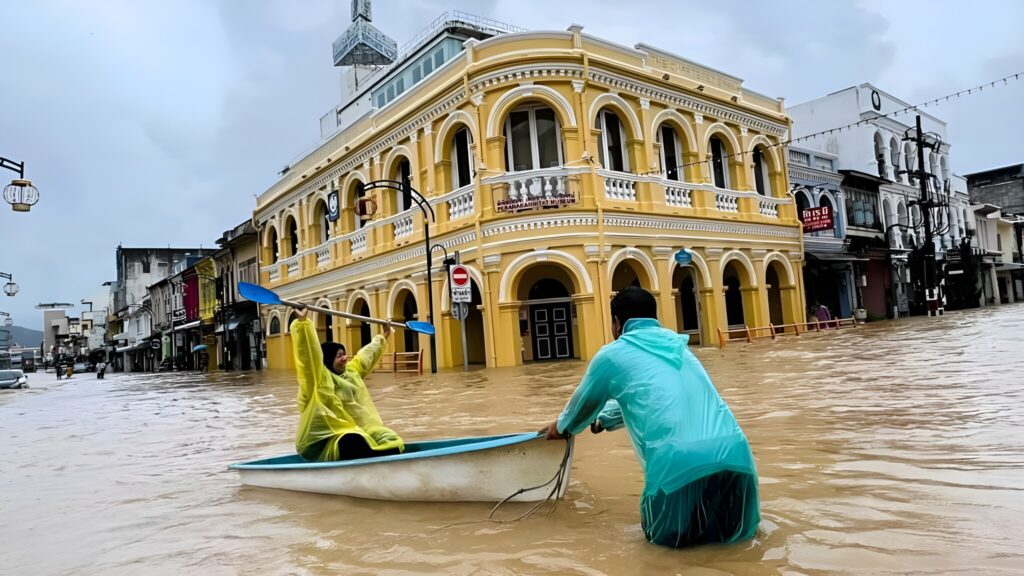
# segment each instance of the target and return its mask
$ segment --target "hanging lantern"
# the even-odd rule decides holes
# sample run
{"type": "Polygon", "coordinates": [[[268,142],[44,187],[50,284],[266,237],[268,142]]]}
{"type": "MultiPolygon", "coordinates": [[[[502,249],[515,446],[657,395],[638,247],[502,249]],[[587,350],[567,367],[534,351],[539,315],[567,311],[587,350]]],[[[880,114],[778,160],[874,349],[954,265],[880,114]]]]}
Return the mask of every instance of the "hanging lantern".
{"type": "Polygon", "coordinates": [[[15,283],[10,281],[4,286],[3,291],[7,296],[12,297],[16,295],[19,290],[19,286],[15,283]]]}
{"type": "Polygon", "coordinates": [[[14,179],[4,190],[4,200],[9,203],[14,211],[19,212],[26,212],[30,211],[31,207],[37,203],[39,198],[39,192],[32,184],[30,180],[24,179],[14,179]]]}
{"type": "Polygon", "coordinates": [[[12,318],[8,317],[6,319],[5,317],[4,324],[6,326],[12,326],[14,322],[12,318]]]}

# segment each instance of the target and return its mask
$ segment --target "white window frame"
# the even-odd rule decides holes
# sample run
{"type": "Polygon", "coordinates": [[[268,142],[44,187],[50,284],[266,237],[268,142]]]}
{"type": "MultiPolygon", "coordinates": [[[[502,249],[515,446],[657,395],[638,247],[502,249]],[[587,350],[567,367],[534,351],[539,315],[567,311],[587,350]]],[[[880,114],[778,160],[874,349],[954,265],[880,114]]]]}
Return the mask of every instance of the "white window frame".
{"type": "Polygon", "coordinates": [[[730,166],[728,150],[723,139],[719,136],[713,134],[708,140],[708,146],[711,157],[710,162],[710,166],[712,185],[720,189],[731,189],[730,166]],[[716,139],[719,143],[722,157],[723,179],[723,186],[719,187],[714,181],[714,163],[715,163],[713,143],[716,139]]]}
{"type": "Polygon", "coordinates": [[[460,126],[453,134],[450,152],[451,164],[451,182],[452,190],[456,190],[463,187],[459,185],[458,178],[460,165],[459,164],[457,146],[457,137],[459,133],[464,131],[466,134],[466,154],[469,165],[469,181],[465,186],[473,184],[475,180],[474,165],[474,160],[471,147],[472,143],[472,135],[467,126],[460,126]]]}
{"type": "MultiPolygon", "coordinates": [[[[766,147],[755,146],[751,153],[753,161],[753,151],[758,151],[760,158],[760,163],[761,177],[765,189],[763,193],[756,190],[756,173],[755,176],[755,191],[766,197],[774,197],[774,192],[770,176],[770,172],[768,168],[768,159],[766,147]]],[[[752,169],[757,170],[759,166],[755,165],[752,169]]]]}
{"type": "Polygon", "coordinates": [[[509,112],[505,120],[506,148],[506,154],[510,164],[508,172],[515,172],[516,160],[513,154],[511,132],[511,117],[513,113],[527,111],[528,115],[528,122],[530,130],[531,158],[532,168],[526,170],[544,169],[540,166],[539,151],[539,146],[536,123],[536,110],[541,109],[551,109],[555,118],[555,133],[559,165],[564,165],[565,161],[562,142],[561,128],[557,113],[549,106],[541,104],[536,104],[519,107],[509,112]]]}
{"type": "Polygon", "coordinates": [[[660,145],[660,152],[661,172],[662,178],[668,180],[667,172],[666,151],[666,146],[663,140],[663,131],[666,127],[673,133],[673,153],[675,157],[678,175],[678,182],[686,182],[684,169],[682,159],[682,152],[679,132],[670,124],[664,123],[658,127],[657,137],[660,145]]]}
{"type": "Polygon", "coordinates": [[[623,125],[622,119],[612,110],[608,108],[604,108],[598,112],[597,121],[597,125],[601,132],[599,143],[602,165],[606,169],[612,171],[618,171],[613,169],[610,165],[610,159],[608,155],[608,144],[609,140],[607,132],[607,123],[605,119],[605,115],[614,115],[618,124],[619,130],[620,153],[622,157],[622,168],[621,172],[628,173],[630,172],[629,158],[627,152],[626,134],[623,125]]]}

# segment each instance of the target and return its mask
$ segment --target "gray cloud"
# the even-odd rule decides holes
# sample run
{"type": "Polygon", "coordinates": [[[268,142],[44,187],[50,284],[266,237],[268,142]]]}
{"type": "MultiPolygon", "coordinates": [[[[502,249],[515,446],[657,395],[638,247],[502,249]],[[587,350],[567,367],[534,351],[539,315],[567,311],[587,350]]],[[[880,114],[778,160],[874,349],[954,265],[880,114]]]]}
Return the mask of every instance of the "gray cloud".
{"type": "MultiPolygon", "coordinates": [[[[19,324],[37,328],[42,316],[32,308],[38,301],[77,301],[114,276],[115,245],[211,245],[221,232],[248,217],[254,205],[253,197],[274,182],[277,170],[319,141],[318,118],[337,102],[339,77],[331,62],[331,44],[348,24],[348,2],[343,0],[159,1],[105,0],[93,3],[47,0],[5,6],[5,34],[0,35],[0,51],[7,55],[4,90],[0,91],[0,155],[27,162],[28,176],[36,181],[43,198],[30,214],[0,213],[5,248],[0,270],[14,273],[23,290],[17,298],[0,300],[0,310],[12,312],[19,324]]],[[[704,3],[660,1],[396,0],[375,2],[375,24],[402,44],[444,10],[458,9],[534,29],[564,30],[570,23],[584,24],[586,32],[629,46],[643,41],[743,78],[748,88],[795,103],[868,80],[911,102],[1024,69],[1024,46],[1015,25],[1024,19],[1024,6],[1012,1],[978,3],[862,1],[758,3],[732,0],[704,3]]],[[[950,123],[953,169],[963,172],[1022,160],[1024,152],[1015,132],[1024,124],[1024,82],[933,111],[950,123]]]]}

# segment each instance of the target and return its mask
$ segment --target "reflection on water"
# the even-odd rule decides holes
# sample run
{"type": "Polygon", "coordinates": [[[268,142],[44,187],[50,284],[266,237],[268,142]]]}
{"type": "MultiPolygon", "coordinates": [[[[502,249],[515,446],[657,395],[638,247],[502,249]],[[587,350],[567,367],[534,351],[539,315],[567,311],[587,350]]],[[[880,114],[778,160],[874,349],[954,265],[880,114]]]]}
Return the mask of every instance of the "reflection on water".
{"type": "MultiPolygon", "coordinates": [[[[288,374],[113,375],[102,381],[85,374],[58,383],[52,374],[32,375],[33,389],[0,393],[0,572],[12,574],[170,574],[185,571],[207,574],[611,574],[1020,573],[1024,564],[1017,536],[1024,527],[1024,395],[1022,391],[1024,305],[874,325],[855,330],[698,352],[750,438],[761,474],[763,522],[756,540],[742,545],[677,551],[647,545],[640,530],[638,503],[644,480],[624,432],[583,437],[578,441],[570,493],[553,514],[511,524],[465,523],[486,517],[490,505],[388,503],[241,487],[226,464],[290,451],[295,417],[293,381],[288,374]]],[[[415,377],[374,376],[370,384],[384,419],[409,440],[535,430],[558,414],[585,366],[573,363],[415,377]]],[[[510,504],[509,517],[523,509],[510,504]]]]}

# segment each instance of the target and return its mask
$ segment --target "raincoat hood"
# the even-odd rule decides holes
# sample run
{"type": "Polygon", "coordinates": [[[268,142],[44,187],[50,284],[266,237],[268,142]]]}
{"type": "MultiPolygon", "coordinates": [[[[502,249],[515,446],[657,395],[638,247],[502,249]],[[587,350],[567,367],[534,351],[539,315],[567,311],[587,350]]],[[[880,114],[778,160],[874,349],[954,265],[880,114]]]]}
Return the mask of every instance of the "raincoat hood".
{"type": "Polygon", "coordinates": [[[678,369],[682,367],[683,361],[683,353],[688,343],[689,336],[678,334],[666,329],[662,328],[656,319],[646,318],[633,318],[626,322],[619,340],[637,347],[657,357],[673,368],[678,369]]]}

